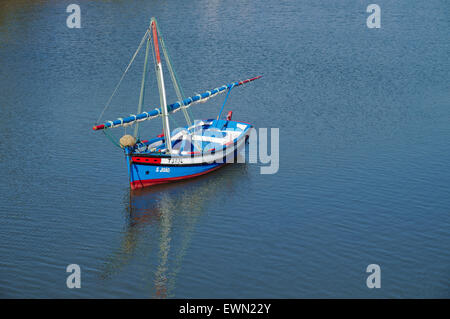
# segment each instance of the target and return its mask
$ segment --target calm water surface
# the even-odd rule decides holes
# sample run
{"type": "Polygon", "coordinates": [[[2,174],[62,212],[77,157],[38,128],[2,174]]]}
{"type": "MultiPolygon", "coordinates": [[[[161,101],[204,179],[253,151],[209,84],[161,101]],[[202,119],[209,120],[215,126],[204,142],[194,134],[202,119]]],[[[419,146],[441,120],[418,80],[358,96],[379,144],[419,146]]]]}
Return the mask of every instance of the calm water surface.
{"type": "MultiPolygon", "coordinates": [[[[183,1],[81,1],[82,29],[66,28],[66,6],[72,2],[9,0],[0,3],[0,197],[0,297],[49,298],[107,297],[167,298],[202,297],[206,298],[403,297],[450,297],[450,125],[449,4],[445,1],[377,1],[382,10],[382,29],[368,29],[365,24],[367,1],[183,1]],[[91,131],[92,127],[145,31],[151,16],[157,17],[186,95],[196,93],[233,81],[261,74],[263,79],[233,91],[227,104],[236,119],[250,122],[260,128],[280,128],[280,169],[276,175],[260,175],[260,164],[231,165],[198,179],[130,193],[123,154],[100,133],[91,131]],[[78,263],[82,270],[82,289],[66,289],[66,265],[78,263]],[[381,265],[382,289],[371,290],[366,287],[366,266],[373,263],[381,265]]],[[[137,59],[103,119],[107,120],[136,112],[143,53],[137,59]]],[[[223,96],[191,108],[196,118],[206,118],[217,115],[223,96]]],[[[154,76],[151,72],[145,105],[153,107],[159,103],[154,76]]],[[[153,136],[162,130],[159,120],[143,122],[141,135],[153,136]]],[[[168,90],[168,101],[175,101],[174,90],[168,90]]],[[[182,114],[175,114],[174,121],[183,124],[182,114]]],[[[116,138],[125,132],[117,128],[116,138]]]]}

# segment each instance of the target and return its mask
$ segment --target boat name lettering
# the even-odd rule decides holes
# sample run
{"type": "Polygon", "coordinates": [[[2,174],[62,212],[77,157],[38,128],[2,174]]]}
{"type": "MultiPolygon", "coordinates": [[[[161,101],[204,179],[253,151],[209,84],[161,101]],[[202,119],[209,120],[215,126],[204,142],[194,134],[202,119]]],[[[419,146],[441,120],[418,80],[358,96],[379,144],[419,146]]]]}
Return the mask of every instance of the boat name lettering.
{"type": "Polygon", "coordinates": [[[183,162],[181,158],[170,158],[169,160],[168,158],[168,163],[171,164],[183,164],[183,162]]]}

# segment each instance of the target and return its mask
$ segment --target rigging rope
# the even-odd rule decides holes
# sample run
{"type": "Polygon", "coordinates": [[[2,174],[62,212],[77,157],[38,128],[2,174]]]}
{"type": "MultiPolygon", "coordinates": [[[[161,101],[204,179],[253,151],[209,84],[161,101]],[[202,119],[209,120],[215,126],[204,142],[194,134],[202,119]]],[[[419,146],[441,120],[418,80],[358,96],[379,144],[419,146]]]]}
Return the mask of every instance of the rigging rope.
{"type": "Polygon", "coordinates": [[[233,84],[228,90],[227,94],[224,101],[219,113],[217,117],[217,119],[218,121],[223,110],[228,98],[231,91],[234,86],[233,84]]]}
{"type": "Polygon", "coordinates": [[[130,68],[135,59],[143,44],[149,32],[149,29],[147,29],[136,51],[132,57],[132,58],[115,88],[112,94],[108,100],[103,110],[97,120],[96,125],[100,120],[106,110],[109,106],[113,97],[117,91],[120,85],[126,74],[130,68]]]}
{"type": "Polygon", "coordinates": [[[105,135],[113,144],[119,148],[123,148],[113,139],[113,137],[107,133],[108,130],[107,129],[103,130],[103,131],[105,135]]]}

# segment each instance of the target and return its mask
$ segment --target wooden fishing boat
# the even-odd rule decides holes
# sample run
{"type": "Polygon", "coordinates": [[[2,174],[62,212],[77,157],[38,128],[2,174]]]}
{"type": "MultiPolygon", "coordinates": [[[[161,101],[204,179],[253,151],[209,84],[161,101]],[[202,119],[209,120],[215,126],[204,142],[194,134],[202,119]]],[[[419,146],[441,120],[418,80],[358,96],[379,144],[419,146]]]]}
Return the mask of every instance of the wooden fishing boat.
{"type": "Polygon", "coordinates": [[[126,156],[130,185],[134,189],[195,177],[216,170],[234,159],[235,154],[244,146],[253,126],[245,122],[231,120],[233,112],[229,111],[225,120],[220,118],[226,102],[232,89],[260,78],[261,76],[255,77],[242,81],[233,82],[191,97],[183,98],[183,94],[171,62],[159,28],[155,19],[152,18],[148,29],[117,86],[100,116],[102,115],[142,46],[146,41],[146,50],[139,102],[137,114],[96,125],[92,128],[97,131],[106,131],[112,128],[134,125],[134,135],[124,135],[120,140],[120,145],[123,149],[126,156]],[[142,112],[149,51],[150,45],[153,47],[156,67],[156,71],[160,100],[160,107],[146,112],[142,112]],[[217,117],[213,119],[192,121],[187,109],[196,103],[203,102],[223,92],[227,92],[224,102],[217,117]],[[162,117],[163,134],[149,140],[141,140],[138,136],[140,122],[158,117],[162,117]],[[165,87],[160,54],[160,45],[177,95],[178,101],[167,106],[165,87]],[[182,109],[187,125],[171,131],[168,116],[182,109]]]}

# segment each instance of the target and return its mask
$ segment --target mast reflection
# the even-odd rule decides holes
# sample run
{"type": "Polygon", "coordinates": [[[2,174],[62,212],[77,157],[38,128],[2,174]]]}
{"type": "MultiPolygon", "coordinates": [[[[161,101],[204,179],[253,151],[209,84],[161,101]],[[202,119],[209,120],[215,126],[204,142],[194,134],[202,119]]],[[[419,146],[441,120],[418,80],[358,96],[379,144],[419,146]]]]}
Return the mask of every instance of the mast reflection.
{"type": "Polygon", "coordinates": [[[247,176],[247,168],[245,164],[227,165],[218,171],[190,180],[156,186],[151,188],[135,190],[128,193],[125,202],[126,225],[121,245],[113,255],[102,276],[105,279],[121,271],[124,266],[130,263],[135,256],[144,256],[144,261],[149,263],[150,276],[154,279],[148,278],[148,274],[144,279],[152,288],[151,297],[156,298],[167,298],[174,297],[177,275],[181,269],[182,263],[200,218],[203,214],[214,202],[218,193],[232,191],[236,181],[247,176]]]}

